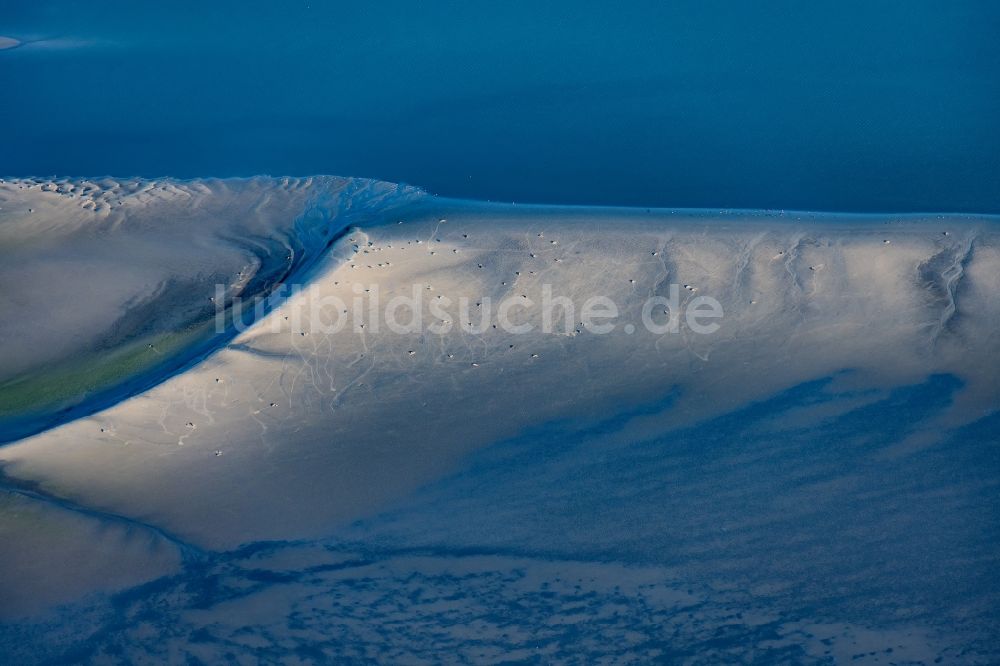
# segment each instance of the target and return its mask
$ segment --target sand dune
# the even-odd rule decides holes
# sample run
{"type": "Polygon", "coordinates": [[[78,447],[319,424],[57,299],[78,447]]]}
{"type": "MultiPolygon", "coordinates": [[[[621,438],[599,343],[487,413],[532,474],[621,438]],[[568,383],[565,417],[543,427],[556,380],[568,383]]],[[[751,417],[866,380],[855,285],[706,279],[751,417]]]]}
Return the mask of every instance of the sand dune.
{"type": "Polygon", "coordinates": [[[257,179],[219,181],[9,180],[0,183],[0,307],[5,312],[0,324],[0,441],[8,441],[115,402],[152,385],[216,347],[222,339],[214,329],[216,284],[222,284],[222,300],[266,294],[278,284],[307,270],[325,252],[328,242],[353,220],[380,215],[392,207],[386,198],[408,199],[415,190],[370,181],[333,178],[257,179]]]}

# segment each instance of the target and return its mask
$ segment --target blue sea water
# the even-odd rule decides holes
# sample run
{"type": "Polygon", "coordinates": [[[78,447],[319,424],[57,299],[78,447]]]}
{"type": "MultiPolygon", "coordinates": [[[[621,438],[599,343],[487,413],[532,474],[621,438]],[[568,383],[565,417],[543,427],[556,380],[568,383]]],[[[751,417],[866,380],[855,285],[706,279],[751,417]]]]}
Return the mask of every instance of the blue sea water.
{"type": "Polygon", "coordinates": [[[6,0],[0,18],[0,34],[26,42],[22,47],[0,51],[0,86],[6,100],[1,106],[0,175],[212,176],[328,173],[409,182],[441,195],[503,201],[650,206],[772,208],[820,210],[1000,212],[1000,4],[985,2],[629,2],[381,3],[224,1],[152,3],[6,0]]]}

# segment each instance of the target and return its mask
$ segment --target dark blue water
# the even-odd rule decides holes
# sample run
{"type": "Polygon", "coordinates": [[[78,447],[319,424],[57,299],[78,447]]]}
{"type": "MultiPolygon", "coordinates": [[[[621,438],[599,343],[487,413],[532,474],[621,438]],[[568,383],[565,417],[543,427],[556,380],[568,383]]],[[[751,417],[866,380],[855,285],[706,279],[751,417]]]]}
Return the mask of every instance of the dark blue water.
{"type": "Polygon", "coordinates": [[[479,3],[54,2],[6,1],[0,14],[0,34],[35,43],[0,52],[1,175],[175,175],[179,176],[334,173],[409,182],[448,196],[539,202],[869,211],[1000,211],[1000,4],[983,2],[643,2],[479,3]]]}

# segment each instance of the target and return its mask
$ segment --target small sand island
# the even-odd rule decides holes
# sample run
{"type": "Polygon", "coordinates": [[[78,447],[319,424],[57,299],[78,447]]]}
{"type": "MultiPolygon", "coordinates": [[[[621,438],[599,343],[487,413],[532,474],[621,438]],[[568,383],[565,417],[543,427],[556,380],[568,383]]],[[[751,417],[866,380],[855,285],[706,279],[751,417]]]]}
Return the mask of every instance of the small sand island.
{"type": "Polygon", "coordinates": [[[1000,664],[1000,39],[1000,2],[678,2],[589,3],[101,2],[15,0],[1,4],[0,289],[0,665],[95,664],[547,664],[1000,664]]]}

